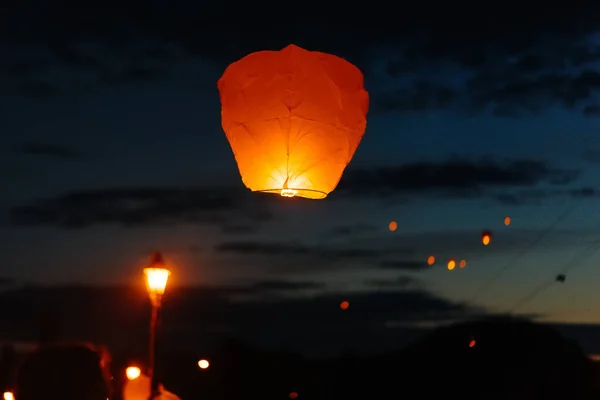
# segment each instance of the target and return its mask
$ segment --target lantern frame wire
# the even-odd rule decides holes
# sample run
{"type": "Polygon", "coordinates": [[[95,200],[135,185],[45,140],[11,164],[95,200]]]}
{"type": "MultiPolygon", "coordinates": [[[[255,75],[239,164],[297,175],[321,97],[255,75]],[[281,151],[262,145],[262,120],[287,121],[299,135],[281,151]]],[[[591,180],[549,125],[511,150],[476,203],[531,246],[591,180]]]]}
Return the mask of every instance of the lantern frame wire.
{"type": "Polygon", "coordinates": [[[278,189],[265,189],[253,191],[259,193],[278,194],[282,197],[292,198],[295,197],[306,197],[301,194],[307,192],[320,194],[323,197],[314,198],[316,197],[310,197],[310,199],[325,199],[328,195],[326,192],[318,190],[302,188],[280,188],[278,189]],[[290,193],[290,195],[286,195],[285,193],[290,193]]]}

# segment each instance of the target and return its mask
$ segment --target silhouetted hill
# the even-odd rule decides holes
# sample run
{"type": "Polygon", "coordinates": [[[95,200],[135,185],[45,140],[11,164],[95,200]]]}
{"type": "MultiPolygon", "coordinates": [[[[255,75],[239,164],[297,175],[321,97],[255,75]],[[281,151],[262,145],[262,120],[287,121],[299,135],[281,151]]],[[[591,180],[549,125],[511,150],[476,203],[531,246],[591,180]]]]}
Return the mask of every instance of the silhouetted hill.
{"type": "Polygon", "coordinates": [[[425,396],[435,396],[450,392],[460,394],[464,398],[481,398],[482,394],[487,398],[512,398],[535,399],[560,398],[591,398],[594,371],[592,364],[576,343],[563,337],[558,331],[550,327],[516,319],[499,318],[471,322],[467,322],[436,330],[407,349],[404,354],[404,362],[410,366],[406,371],[409,384],[425,396]]]}

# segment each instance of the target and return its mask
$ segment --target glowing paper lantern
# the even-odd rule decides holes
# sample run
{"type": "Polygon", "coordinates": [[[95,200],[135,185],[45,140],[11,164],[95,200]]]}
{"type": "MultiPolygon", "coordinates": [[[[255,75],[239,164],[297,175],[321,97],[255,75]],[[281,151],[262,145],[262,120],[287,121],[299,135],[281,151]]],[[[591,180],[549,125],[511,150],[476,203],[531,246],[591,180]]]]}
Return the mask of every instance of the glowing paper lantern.
{"type": "Polygon", "coordinates": [[[481,236],[481,240],[483,245],[489,245],[492,239],[492,237],[491,232],[487,231],[484,231],[481,236]]]}
{"type": "Polygon", "coordinates": [[[504,223],[507,227],[508,226],[511,224],[511,218],[508,216],[507,215],[504,219],[504,223]]]}
{"type": "Polygon", "coordinates": [[[428,257],[427,262],[428,265],[433,265],[435,262],[435,257],[432,255],[428,257]]]}
{"type": "Polygon", "coordinates": [[[389,230],[393,232],[394,231],[396,231],[397,227],[398,226],[396,221],[391,221],[388,226],[389,230]]]}
{"type": "Polygon", "coordinates": [[[461,268],[465,268],[467,264],[466,259],[465,261],[464,259],[460,261],[459,266],[461,268]]]}
{"type": "Polygon", "coordinates": [[[368,94],[364,88],[364,76],[358,68],[341,58],[330,54],[308,51],[294,45],[290,45],[280,51],[262,51],[253,53],[230,65],[219,80],[218,85],[222,108],[222,126],[234,154],[242,180],[246,187],[253,191],[276,193],[286,197],[298,196],[313,199],[323,199],[334,190],[357,148],[365,131],[369,100],[368,94]]]}
{"type": "Polygon", "coordinates": [[[448,270],[453,270],[456,266],[456,261],[453,259],[449,259],[448,264],[447,262],[447,266],[448,270]]]}

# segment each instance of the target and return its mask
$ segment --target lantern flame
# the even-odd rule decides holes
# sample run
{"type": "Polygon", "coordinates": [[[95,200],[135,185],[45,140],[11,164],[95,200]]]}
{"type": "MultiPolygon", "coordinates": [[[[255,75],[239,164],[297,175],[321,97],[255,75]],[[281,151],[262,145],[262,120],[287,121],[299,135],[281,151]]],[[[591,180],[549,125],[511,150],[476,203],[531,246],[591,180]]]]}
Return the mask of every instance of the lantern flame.
{"type": "Polygon", "coordinates": [[[284,197],[289,197],[287,198],[295,197],[297,193],[297,190],[284,188],[284,189],[281,190],[281,196],[284,197]]]}

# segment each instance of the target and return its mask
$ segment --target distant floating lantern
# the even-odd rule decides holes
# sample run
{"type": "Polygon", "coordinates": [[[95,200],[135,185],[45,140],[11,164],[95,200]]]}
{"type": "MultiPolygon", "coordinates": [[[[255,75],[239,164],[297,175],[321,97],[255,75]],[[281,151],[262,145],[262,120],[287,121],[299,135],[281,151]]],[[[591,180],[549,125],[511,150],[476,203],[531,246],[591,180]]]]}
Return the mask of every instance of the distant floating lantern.
{"type": "Polygon", "coordinates": [[[298,397],[298,393],[296,392],[292,392],[289,394],[289,398],[292,399],[297,399],[298,397]]]}
{"type": "Polygon", "coordinates": [[[396,231],[397,227],[398,226],[396,221],[391,221],[388,226],[389,230],[393,232],[394,231],[396,231]]]}
{"type": "Polygon", "coordinates": [[[308,51],[292,44],[279,51],[262,51],[253,53],[228,66],[218,83],[222,109],[222,126],[234,154],[243,183],[252,191],[275,193],[285,197],[303,197],[313,199],[323,199],[336,188],[344,170],[351,160],[365,132],[369,100],[368,94],[364,87],[364,76],[357,67],[343,59],[330,54],[308,51]]]}
{"type": "Polygon", "coordinates": [[[492,237],[491,232],[487,231],[484,231],[481,236],[481,240],[484,246],[485,245],[489,245],[492,239],[492,237]]]}
{"type": "Polygon", "coordinates": [[[454,259],[450,259],[447,264],[448,271],[449,270],[453,270],[456,266],[456,261],[454,259]]]}
{"type": "Polygon", "coordinates": [[[508,216],[507,215],[504,219],[504,223],[507,227],[508,226],[511,224],[511,218],[508,216]]]}
{"type": "Polygon", "coordinates": [[[428,265],[433,265],[435,262],[435,257],[432,255],[428,257],[427,262],[428,265]]]}
{"type": "Polygon", "coordinates": [[[342,301],[340,304],[340,309],[345,310],[347,310],[348,309],[350,304],[349,303],[348,301],[342,301]]]}
{"type": "Polygon", "coordinates": [[[461,268],[465,268],[467,264],[466,259],[465,261],[464,259],[460,261],[459,266],[461,268]]]}
{"type": "Polygon", "coordinates": [[[471,340],[469,343],[469,347],[472,348],[476,345],[476,340],[471,340]]]}

